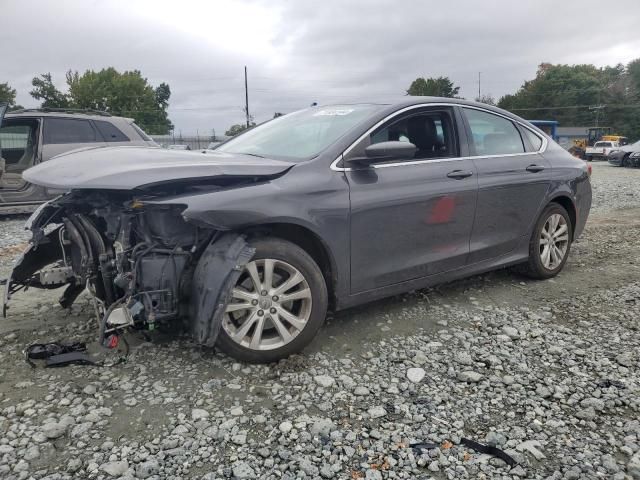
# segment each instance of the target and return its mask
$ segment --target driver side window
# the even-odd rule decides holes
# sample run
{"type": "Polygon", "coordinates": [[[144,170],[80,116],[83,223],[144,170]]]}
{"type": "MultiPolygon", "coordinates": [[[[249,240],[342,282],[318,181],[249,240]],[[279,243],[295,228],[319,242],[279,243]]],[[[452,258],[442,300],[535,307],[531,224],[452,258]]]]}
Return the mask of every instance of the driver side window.
{"type": "Polygon", "coordinates": [[[396,141],[409,142],[418,147],[413,159],[434,159],[458,156],[457,142],[451,112],[447,110],[431,110],[427,111],[411,112],[393,120],[388,124],[382,126],[371,134],[369,139],[371,144],[389,141],[396,141]]]}

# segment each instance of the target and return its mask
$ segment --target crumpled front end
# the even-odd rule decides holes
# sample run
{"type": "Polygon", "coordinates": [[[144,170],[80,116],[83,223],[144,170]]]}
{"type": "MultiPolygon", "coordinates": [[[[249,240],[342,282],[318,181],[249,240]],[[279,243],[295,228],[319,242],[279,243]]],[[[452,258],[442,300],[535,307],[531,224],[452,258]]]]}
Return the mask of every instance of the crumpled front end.
{"type": "Polygon", "coordinates": [[[240,235],[191,224],[182,217],[183,205],[151,205],[134,197],[131,192],[100,191],[73,191],[44,205],[26,222],[32,233],[30,245],[17,261],[6,283],[3,311],[6,317],[7,305],[12,295],[29,288],[48,289],[66,287],[60,299],[61,305],[66,308],[86,289],[93,295],[100,328],[100,340],[105,341],[127,328],[154,330],[158,324],[187,320],[195,340],[208,346],[215,343],[230,286],[253,253],[240,235]],[[206,262],[211,268],[205,268],[201,263],[206,262]]]}

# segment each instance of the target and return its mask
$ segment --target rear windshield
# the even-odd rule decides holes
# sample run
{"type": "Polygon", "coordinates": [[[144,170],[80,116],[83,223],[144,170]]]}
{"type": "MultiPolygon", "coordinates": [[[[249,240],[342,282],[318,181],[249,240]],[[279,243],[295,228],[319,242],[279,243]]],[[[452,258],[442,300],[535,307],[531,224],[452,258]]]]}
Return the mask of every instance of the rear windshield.
{"type": "Polygon", "coordinates": [[[610,142],[596,142],[594,146],[595,147],[611,147],[612,145],[612,143],[610,142]]]}
{"type": "Polygon", "coordinates": [[[359,105],[336,105],[325,107],[315,107],[288,114],[277,118],[258,126],[219,146],[216,151],[231,153],[255,155],[255,156],[300,161],[314,157],[324,150],[354,127],[369,117],[374,112],[382,107],[378,105],[363,104],[359,105]]]}

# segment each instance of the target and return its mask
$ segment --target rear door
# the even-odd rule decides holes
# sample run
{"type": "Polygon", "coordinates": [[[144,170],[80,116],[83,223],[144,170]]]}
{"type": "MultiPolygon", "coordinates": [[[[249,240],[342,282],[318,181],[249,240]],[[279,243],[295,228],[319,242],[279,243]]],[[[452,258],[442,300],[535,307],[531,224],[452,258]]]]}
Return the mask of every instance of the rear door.
{"type": "Polygon", "coordinates": [[[106,145],[100,133],[93,124],[90,119],[78,118],[45,117],[43,131],[43,146],[42,161],[46,161],[55,156],[69,151],[81,148],[95,146],[102,146],[106,145]]]}
{"type": "Polygon", "coordinates": [[[528,237],[536,216],[550,186],[551,178],[551,165],[539,152],[545,142],[538,134],[517,124],[507,117],[481,109],[465,107],[462,110],[466,121],[471,153],[478,174],[478,196],[476,214],[471,235],[469,263],[474,263],[495,258],[509,253],[517,247],[519,243],[528,237]]]}

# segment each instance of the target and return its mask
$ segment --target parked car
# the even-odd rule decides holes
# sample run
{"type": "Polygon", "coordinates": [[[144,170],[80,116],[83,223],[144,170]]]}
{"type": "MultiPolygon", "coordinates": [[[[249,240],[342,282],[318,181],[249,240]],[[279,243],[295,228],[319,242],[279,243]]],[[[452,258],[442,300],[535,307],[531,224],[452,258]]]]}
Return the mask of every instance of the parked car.
{"type": "Polygon", "coordinates": [[[631,167],[640,167],[640,140],[631,144],[625,145],[610,151],[607,158],[609,163],[616,166],[631,167]]]}
{"type": "Polygon", "coordinates": [[[181,144],[170,144],[172,145],[168,145],[167,149],[172,150],[191,150],[191,148],[189,145],[181,144]]]}
{"type": "Polygon", "coordinates": [[[198,345],[214,346],[243,361],[270,362],[301,350],[318,332],[328,309],[338,310],[383,297],[517,264],[532,278],[546,279],[557,275],[566,263],[572,241],[584,231],[592,196],[587,163],[574,157],[525,120],[497,108],[464,100],[405,96],[396,103],[318,106],[281,116],[245,132],[208,153],[139,148],[106,148],[66,154],[50,165],[45,162],[25,172],[26,180],[45,187],[71,191],[43,207],[28,220],[34,239],[6,282],[7,298],[24,287],[49,288],[68,285],[60,302],[67,307],[88,284],[100,307],[101,339],[110,344],[124,327],[151,329],[164,322],[184,321],[198,345]]]}
{"type": "Polygon", "coordinates": [[[587,161],[598,160],[605,160],[608,156],[611,151],[620,147],[619,142],[609,141],[600,141],[595,143],[592,147],[587,147],[585,151],[585,156],[587,161]]]}
{"type": "Polygon", "coordinates": [[[60,194],[62,192],[38,185],[32,184],[24,179],[22,174],[26,169],[49,160],[59,154],[85,147],[125,145],[157,146],[131,119],[113,116],[103,112],[45,109],[25,109],[7,113],[0,126],[0,157],[5,161],[0,161],[0,211],[14,210],[39,204],[60,194]]]}

